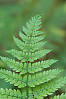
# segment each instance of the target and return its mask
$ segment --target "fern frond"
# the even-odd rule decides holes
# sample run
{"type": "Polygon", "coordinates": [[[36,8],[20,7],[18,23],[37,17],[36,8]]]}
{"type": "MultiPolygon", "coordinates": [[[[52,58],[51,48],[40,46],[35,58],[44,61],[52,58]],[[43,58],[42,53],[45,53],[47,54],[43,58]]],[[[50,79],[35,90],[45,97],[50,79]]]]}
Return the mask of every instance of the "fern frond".
{"type": "Polygon", "coordinates": [[[57,78],[43,84],[34,88],[33,89],[33,93],[35,98],[39,99],[40,95],[42,98],[42,96],[46,97],[44,96],[50,95],[57,90],[59,89],[57,88],[60,88],[65,85],[63,84],[66,84],[66,77],[63,78],[62,76],[61,78],[57,78]]]}
{"type": "Polygon", "coordinates": [[[34,53],[33,52],[31,56],[29,55],[30,58],[29,59],[30,62],[34,62],[33,61],[38,59],[44,56],[53,50],[46,49],[44,50],[38,51],[34,53]]]}
{"type": "Polygon", "coordinates": [[[35,85],[41,85],[39,84],[43,83],[47,82],[51,80],[55,77],[56,77],[56,75],[60,73],[62,70],[56,69],[51,70],[50,68],[50,70],[39,73],[34,74],[30,75],[29,74],[28,81],[28,85],[31,87],[35,87],[35,85]]]}
{"type": "Polygon", "coordinates": [[[33,52],[38,49],[42,47],[46,42],[41,41],[41,42],[33,44],[31,44],[31,40],[29,44],[27,44],[23,42],[17,38],[14,37],[14,41],[19,48],[23,51],[27,53],[28,52],[33,52]],[[36,48],[36,46],[37,46],[37,47],[36,48]]]}
{"type": "Polygon", "coordinates": [[[18,51],[14,49],[13,49],[11,50],[5,51],[7,52],[14,56],[15,57],[19,60],[21,60],[23,62],[27,61],[27,60],[31,62],[33,62],[33,61],[38,59],[44,56],[53,50],[46,49],[41,51],[37,51],[37,52],[30,54],[32,53],[25,53],[23,52],[22,54],[22,51],[18,51]]]}
{"type": "Polygon", "coordinates": [[[7,52],[17,58],[17,59],[23,61],[21,62],[25,62],[26,61],[28,57],[28,53],[25,53],[21,51],[18,51],[14,49],[10,50],[5,51],[7,52]]]}
{"type": "Polygon", "coordinates": [[[18,89],[17,92],[14,88],[14,90],[10,89],[8,90],[6,87],[5,91],[2,87],[0,90],[0,99],[4,99],[2,98],[7,99],[22,99],[22,95],[20,91],[18,89]]]}
{"type": "Polygon", "coordinates": [[[24,74],[27,73],[27,68],[26,70],[27,66],[27,63],[22,64],[24,63],[20,62],[18,62],[13,59],[8,58],[4,57],[1,56],[1,60],[9,67],[16,71],[16,72],[20,72],[20,74],[24,74]]]}
{"type": "Polygon", "coordinates": [[[33,73],[43,70],[45,68],[49,67],[53,64],[59,60],[52,59],[48,59],[50,60],[47,60],[39,62],[33,63],[32,66],[30,62],[28,65],[28,71],[29,73],[33,73]]]}
{"type": "Polygon", "coordinates": [[[19,74],[14,73],[16,72],[11,73],[13,72],[3,69],[1,69],[0,72],[0,78],[5,80],[6,82],[10,82],[10,84],[14,84],[14,86],[18,86],[18,88],[21,88],[26,86],[26,84],[27,80],[26,82],[27,76],[26,75],[22,78],[23,77],[19,74]]]}
{"type": "Polygon", "coordinates": [[[33,31],[27,29],[27,28],[23,26],[23,31],[28,37],[32,37],[42,34],[44,34],[44,32],[40,31],[35,31],[31,30],[33,31]]]}
{"type": "Polygon", "coordinates": [[[31,17],[33,18],[28,22],[27,23],[27,27],[26,29],[23,25],[23,32],[28,36],[36,36],[40,34],[41,34],[45,33],[41,31],[36,31],[42,27],[40,26],[38,26],[42,23],[41,20],[41,16],[37,15],[35,17],[31,17]]]}
{"type": "Polygon", "coordinates": [[[44,39],[46,35],[35,37],[29,37],[25,36],[22,32],[19,32],[19,35],[20,37],[23,41],[24,42],[28,44],[31,43],[31,44],[36,43],[44,39]]]}
{"type": "Polygon", "coordinates": [[[20,32],[19,35],[21,39],[20,41],[18,38],[14,37],[14,41],[18,47],[19,47],[21,51],[19,51],[15,49],[9,50],[5,52],[7,52],[12,55],[19,60],[16,61],[13,59],[8,58],[0,56],[1,60],[9,67],[13,69],[13,72],[4,69],[0,69],[0,78],[5,80],[7,82],[11,82],[9,83],[15,85],[13,86],[18,86],[18,87],[20,91],[16,90],[6,89],[0,89],[0,98],[3,99],[3,98],[10,99],[43,99],[44,96],[50,95],[57,90],[63,86],[66,82],[66,77],[62,77],[58,78],[56,77],[59,73],[63,71],[64,70],[56,69],[52,69],[45,71],[42,70],[49,67],[54,63],[58,61],[54,59],[45,60],[40,62],[35,62],[35,60],[39,59],[52,51],[53,50],[47,49],[45,49],[40,51],[40,49],[46,42],[42,41],[44,38],[43,34],[44,32],[37,30],[41,28],[41,26],[40,26],[42,22],[41,21],[41,17],[42,16],[38,15],[33,17],[32,18],[29,22],[28,21],[26,27],[27,28],[23,27],[23,32],[25,33],[20,32]],[[40,36],[41,35],[43,36],[40,36]],[[17,73],[18,72],[20,73],[17,73]]]}
{"type": "Polygon", "coordinates": [[[60,95],[54,96],[53,98],[51,97],[50,99],[66,99],[66,92],[65,94],[63,93],[60,95]]]}
{"type": "MultiPolygon", "coordinates": [[[[4,57],[0,56],[2,57],[0,57],[3,62],[9,67],[16,71],[16,72],[20,72],[20,74],[24,74],[27,73],[27,63],[22,64],[24,63],[20,62],[18,62],[13,59],[8,58],[4,57]]],[[[33,63],[32,66],[30,62],[28,65],[28,72],[30,73],[34,73],[40,71],[45,68],[49,67],[50,66],[54,63],[58,61],[54,59],[50,59],[48,60],[47,60],[39,62],[33,63]]]]}

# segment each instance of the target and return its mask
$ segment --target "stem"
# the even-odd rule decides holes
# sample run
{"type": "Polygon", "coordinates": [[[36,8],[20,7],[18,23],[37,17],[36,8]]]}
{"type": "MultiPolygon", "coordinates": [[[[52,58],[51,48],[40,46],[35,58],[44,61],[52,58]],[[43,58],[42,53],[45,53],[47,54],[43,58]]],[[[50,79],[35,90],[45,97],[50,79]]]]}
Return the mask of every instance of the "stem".
{"type": "Polygon", "coordinates": [[[28,99],[28,86],[29,88],[28,83],[28,74],[29,76],[28,71],[28,59],[27,62],[27,88],[26,86],[27,92],[27,99],[28,99]]]}

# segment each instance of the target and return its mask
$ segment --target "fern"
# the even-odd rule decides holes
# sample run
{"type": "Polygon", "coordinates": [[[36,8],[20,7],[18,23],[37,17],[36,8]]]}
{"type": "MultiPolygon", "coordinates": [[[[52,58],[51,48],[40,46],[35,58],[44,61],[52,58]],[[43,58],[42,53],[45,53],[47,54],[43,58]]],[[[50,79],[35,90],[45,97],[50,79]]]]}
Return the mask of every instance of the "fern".
{"type": "Polygon", "coordinates": [[[50,99],[66,99],[66,92],[64,95],[63,93],[60,95],[52,97],[54,98],[51,97],[50,99]]]}
{"type": "Polygon", "coordinates": [[[20,35],[21,40],[15,37],[13,37],[15,44],[19,47],[21,51],[16,50],[16,49],[9,50],[5,51],[9,53],[12,55],[19,60],[17,61],[16,61],[13,59],[12,59],[5,57],[0,56],[1,60],[9,67],[13,69],[13,72],[4,69],[0,69],[0,78],[5,80],[7,82],[11,82],[9,83],[15,85],[13,86],[18,86],[19,90],[5,89],[5,91],[2,87],[0,90],[0,99],[4,99],[2,98],[9,99],[43,99],[44,96],[50,95],[54,92],[60,88],[64,85],[66,81],[66,77],[62,77],[60,78],[55,76],[64,70],[56,69],[52,69],[45,71],[44,70],[44,69],[49,67],[54,63],[58,61],[54,59],[45,60],[40,62],[35,62],[35,60],[39,59],[47,54],[53,50],[48,49],[40,50],[39,49],[47,42],[42,40],[46,37],[45,36],[42,31],[39,31],[39,30],[41,27],[41,16],[39,15],[33,17],[32,18],[28,23],[27,21],[27,28],[23,27],[23,32],[25,33],[19,32],[19,37],[20,35]],[[19,71],[19,75],[18,73],[19,71]],[[41,35],[43,36],[40,36],[41,35]]]}

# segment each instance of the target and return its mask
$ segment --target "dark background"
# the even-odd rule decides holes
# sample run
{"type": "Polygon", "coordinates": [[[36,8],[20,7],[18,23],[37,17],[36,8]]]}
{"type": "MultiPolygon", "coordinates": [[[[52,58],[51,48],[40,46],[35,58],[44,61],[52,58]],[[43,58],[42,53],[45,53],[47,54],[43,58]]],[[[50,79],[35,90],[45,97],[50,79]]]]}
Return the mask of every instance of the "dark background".
{"type": "MultiPolygon", "coordinates": [[[[17,48],[18,49],[14,43],[13,40],[13,36],[19,37],[18,36],[19,31],[22,31],[22,26],[25,26],[26,22],[33,16],[38,15],[36,14],[40,14],[44,15],[42,17],[42,30],[45,32],[46,36],[47,34],[46,39],[48,42],[43,48],[48,48],[53,49],[53,51],[45,57],[44,57],[45,59],[52,58],[60,60],[52,66],[54,67],[51,66],[51,68],[62,68],[64,69],[63,76],[65,76],[66,74],[66,4],[65,0],[0,0],[0,56],[6,56],[10,57],[11,56],[4,51],[7,49],[17,48]]],[[[2,80],[0,80],[0,87],[7,88],[13,88],[13,85],[11,85],[8,83],[6,83],[2,80]]],[[[66,87],[65,86],[63,87],[54,93],[57,94],[61,94],[61,93],[66,91],[66,87]]],[[[4,64],[0,59],[0,68],[4,68],[9,69],[8,67],[4,65],[4,64]]]]}

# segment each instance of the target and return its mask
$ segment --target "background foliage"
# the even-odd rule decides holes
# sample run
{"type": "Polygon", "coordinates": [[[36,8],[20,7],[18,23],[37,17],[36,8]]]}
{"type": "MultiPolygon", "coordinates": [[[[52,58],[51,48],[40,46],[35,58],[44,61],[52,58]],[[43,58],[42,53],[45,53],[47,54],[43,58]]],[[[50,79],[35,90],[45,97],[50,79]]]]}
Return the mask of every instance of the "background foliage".
{"type": "MultiPolygon", "coordinates": [[[[64,75],[66,75],[66,60],[65,56],[66,58],[66,1],[64,0],[0,0],[0,55],[4,56],[8,56],[10,57],[5,51],[6,49],[10,49],[14,48],[14,47],[18,49],[18,46],[17,48],[13,41],[13,36],[14,34],[17,38],[18,36],[18,34],[21,29],[22,31],[22,26],[26,25],[25,24],[31,17],[36,15],[37,14],[41,14],[43,15],[42,20],[43,23],[42,24],[43,28],[41,30],[45,31],[46,36],[47,35],[46,39],[48,42],[45,46],[45,48],[49,48],[54,50],[53,51],[45,57],[44,58],[44,59],[48,59],[50,56],[50,58],[54,58],[59,60],[55,65],[55,66],[51,68],[63,68],[65,71],[63,74],[64,75]]],[[[0,87],[4,88],[9,87],[13,88],[13,86],[8,83],[6,83],[2,80],[0,80],[0,87]]],[[[56,92],[56,94],[61,94],[61,93],[66,91],[65,86],[63,88],[56,92]]],[[[7,68],[2,62],[0,59],[0,68],[7,68]]],[[[9,67],[8,69],[10,69],[9,67]]]]}

